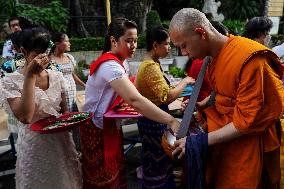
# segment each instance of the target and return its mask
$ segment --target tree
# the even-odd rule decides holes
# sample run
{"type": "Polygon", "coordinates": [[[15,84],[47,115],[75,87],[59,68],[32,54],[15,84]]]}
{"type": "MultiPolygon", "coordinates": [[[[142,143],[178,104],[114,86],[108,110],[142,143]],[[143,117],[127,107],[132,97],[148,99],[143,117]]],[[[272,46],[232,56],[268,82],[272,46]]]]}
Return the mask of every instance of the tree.
{"type": "Polygon", "coordinates": [[[148,12],[146,20],[146,28],[147,30],[151,30],[153,27],[157,26],[161,26],[162,24],[160,18],[160,17],[157,11],[153,10],[152,10],[148,12]]]}
{"type": "Polygon", "coordinates": [[[82,17],[82,12],[80,2],[79,0],[70,0],[70,8],[72,20],[73,31],[74,31],[76,36],[83,37],[88,37],[89,35],[89,34],[84,25],[82,17]]]}
{"type": "Polygon", "coordinates": [[[69,21],[69,14],[68,9],[67,9],[63,7],[61,1],[51,1],[53,2],[49,3],[44,7],[40,7],[29,4],[21,4],[21,3],[16,5],[16,10],[17,16],[24,16],[31,19],[36,25],[44,26],[45,27],[53,31],[54,31],[66,32],[67,28],[67,25],[69,21]]]}
{"type": "Polygon", "coordinates": [[[153,2],[152,0],[131,0],[133,1],[125,0],[121,0],[119,1],[115,0],[111,0],[111,8],[112,18],[117,17],[125,17],[129,19],[133,20],[137,23],[139,32],[144,32],[146,28],[146,17],[147,13],[151,10],[153,2]]]}
{"type": "Polygon", "coordinates": [[[0,0],[0,14],[7,17],[15,16],[16,14],[16,8],[15,10],[16,4],[17,2],[14,0],[0,0]]]}

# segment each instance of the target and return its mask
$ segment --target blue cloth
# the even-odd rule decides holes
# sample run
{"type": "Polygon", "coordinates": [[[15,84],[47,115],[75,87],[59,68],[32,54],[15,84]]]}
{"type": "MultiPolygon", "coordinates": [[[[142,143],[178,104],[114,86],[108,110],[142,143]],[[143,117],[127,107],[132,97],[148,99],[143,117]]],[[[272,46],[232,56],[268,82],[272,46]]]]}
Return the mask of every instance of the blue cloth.
{"type": "Polygon", "coordinates": [[[206,133],[202,133],[201,131],[197,134],[191,134],[187,137],[186,144],[186,152],[187,174],[187,189],[206,189],[206,166],[208,150],[208,134],[206,133]]]}
{"type": "Polygon", "coordinates": [[[184,89],[182,93],[181,92],[180,97],[189,96],[191,95],[193,90],[194,86],[190,85],[187,85],[184,89]]]}
{"type": "Polygon", "coordinates": [[[11,73],[15,71],[16,71],[15,62],[14,60],[9,60],[5,61],[1,66],[1,69],[5,71],[7,73],[11,73]]]}

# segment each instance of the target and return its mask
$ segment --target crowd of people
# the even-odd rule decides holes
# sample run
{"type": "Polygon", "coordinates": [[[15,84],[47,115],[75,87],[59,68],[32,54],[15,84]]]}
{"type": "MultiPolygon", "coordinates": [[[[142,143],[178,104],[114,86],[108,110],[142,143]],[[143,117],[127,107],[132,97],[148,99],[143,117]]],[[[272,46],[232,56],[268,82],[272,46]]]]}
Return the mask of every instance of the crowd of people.
{"type": "MultiPolygon", "coordinates": [[[[75,73],[76,61],[72,55],[67,53],[70,49],[69,36],[64,33],[48,31],[42,27],[36,26],[28,19],[19,17],[11,18],[9,24],[12,33],[3,50],[3,57],[6,61],[1,65],[0,94],[0,104],[9,115],[9,129],[13,125],[18,136],[17,143],[16,189],[120,189],[127,188],[126,174],[121,125],[116,119],[105,117],[105,113],[113,109],[116,102],[122,99],[144,116],[138,118],[138,129],[142,144],[141,156],[142,162],[142,189],[176,189],[173,171],[177,163],[183,168],[182,184],[184,188],[197,189],[276,189],[280,188],[280,146],[282,129],[280,123],[284,108],[283,74],[284,70],[278,52],[284,54],[277,46],[273,50],[268,47],[272,22],[267,17],[255,17],[246,24],[243,36],[233,36],[225,26],[218,22],[209,21],[203,13],[193,8],[184,8],[177,12],[172,19],[168,30],[159,25],[146,31],[146,42],[147,50],[140,65],[134,83],[129,77],[129,71],[125,60],[133,57],[137,46],[138,33],[136,23],[126,18],[115,18],[109,25],[106,32],[104,50],[100,57],[91,63],[88,80],[85,84],[75,73]],[[179,97],[188,85],[194,85],[206,57],[210,57],[196,105],[197,112],[194,116],[196,123],[189,126],[201,125],[203,131],[196,134],[189,130],[186,137],[177,139],[172,147],[175,161],[165,153],[162,144],[163,134],[169,130],[175,135],[180,127],[180,122],[169,113],[168,105],[179,97]],[[85,91],[85,103],[82,111],[95,113],[93,117],[76,129],[45,135],[32,131],[29,126],[40,119],[78,111],[76,103],[76,85],[80,85],[85,91]],[[169,55],[171,42],[180,49],[181,54],[190,58],[186,68],[187,75],[177,86],[173,87],[163,72],[159,59],[169,55]]],[[[188,105],[190,96],[186,96],[182,105],[183,109],[188,105]]]]}

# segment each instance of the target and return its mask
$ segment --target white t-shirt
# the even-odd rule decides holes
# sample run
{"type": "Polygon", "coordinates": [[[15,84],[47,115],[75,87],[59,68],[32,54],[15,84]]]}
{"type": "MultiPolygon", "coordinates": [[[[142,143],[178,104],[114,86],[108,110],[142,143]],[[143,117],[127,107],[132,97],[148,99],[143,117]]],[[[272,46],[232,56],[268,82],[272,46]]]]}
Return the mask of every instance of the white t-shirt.
{"type": "Polygon", "coordinates": [[[272,48],[272,51],[279,56],[280,59],[284,57],[284,43],[283,43],[280,45],[276,46],[272,48]]]}
{"type": "Polygon", "coordinates": [[[85,104],[83,110],[94,113],[93,121],[96,126],[103,129],[103,116],[105,112],[106,112],[108,108],[113,102],[117,96],[117,94],[114,90],[110,85],[110,82],[116,79],[124,77],[128,77],[127,67],[124,61],[125,70],[118,62],[111,60],[102,64],[94,74],[88,77],[88,80],[86,84],[85,95],[85,104]]]}
{"type": "Polygon", "coordinates": [[[4,44],[2,53],[2,57],[4,58],[11,57],[9,58],[14,58],[15,56],[15,52],[12,48],[12,44],[13,45],[11,40],[7,40],[4,44]]]}

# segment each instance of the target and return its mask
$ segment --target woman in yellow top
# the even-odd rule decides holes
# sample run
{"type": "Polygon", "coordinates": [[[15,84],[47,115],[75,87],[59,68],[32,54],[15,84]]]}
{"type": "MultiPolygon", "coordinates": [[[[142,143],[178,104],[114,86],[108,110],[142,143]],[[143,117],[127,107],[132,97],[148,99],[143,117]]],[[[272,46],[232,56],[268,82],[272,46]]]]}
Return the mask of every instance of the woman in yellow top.
{"type": "MultiPolygon", "coordinates": [[[[146,36],[147,48],[147,52],[142,63],[140,65],[137,75],[137,81],[136,79],[137,88],[142,95],[147,98],[163,110],[168,112],[168,105],[179,97],[186,85],[194,83],[194,79],[187,77],[182,80],[175,88],[170,87],[169,81],[164,77],[159,60],[159,58],[163,58],[167,56],[170,50],[170,40],[168,32],[163,28],[159,26],[147,32],[146,36]]],[[[143,184],[143,188],[168,189],[174,189],[175,187],[173,176],[173,168],[170,160],[163,151],[161,144],[161,139],[164,132],[167,129],[167,125],[143,117],[138,120],[139,133],[142,140],[142,150],[143,184]]]]}

